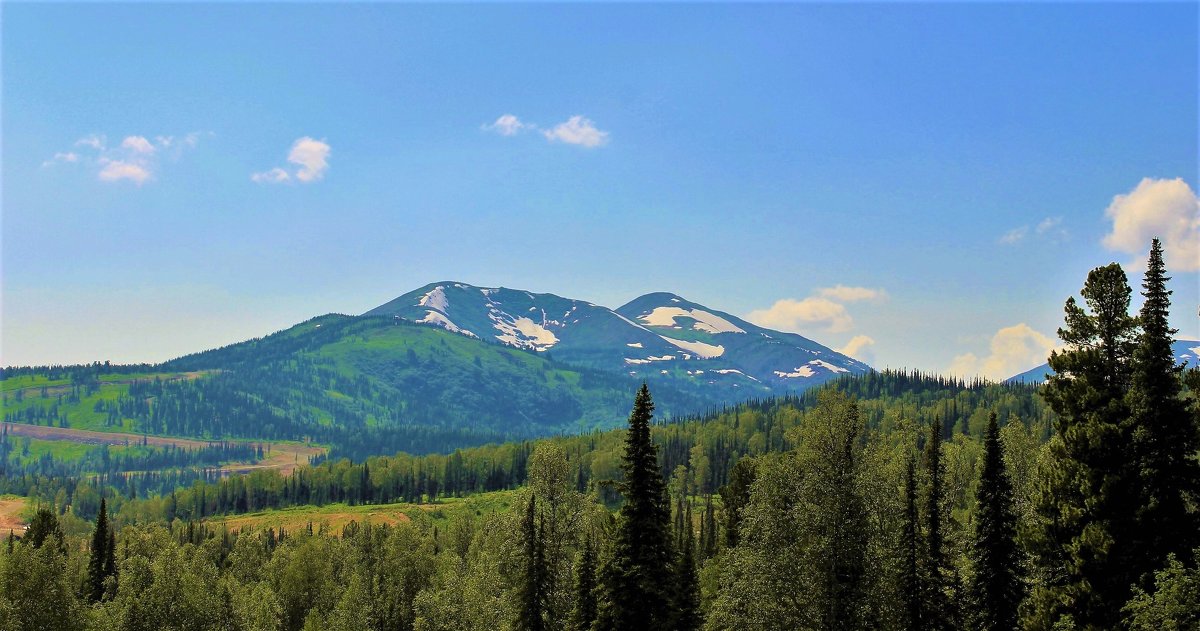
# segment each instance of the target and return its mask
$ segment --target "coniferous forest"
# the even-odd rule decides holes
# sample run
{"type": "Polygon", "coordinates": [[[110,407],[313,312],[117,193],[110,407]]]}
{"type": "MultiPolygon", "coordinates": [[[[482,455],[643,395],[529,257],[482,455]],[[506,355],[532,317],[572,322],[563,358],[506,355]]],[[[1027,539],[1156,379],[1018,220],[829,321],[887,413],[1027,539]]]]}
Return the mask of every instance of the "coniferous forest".
{"type": "MultiPolygon", "coordinates": [[[[325,459],[283,473],[272,470],[229,476],[137,471],[134,461],[93,474],[43,464],[5,470],[1,490],[30,497],[37,507],[24,535],[9,534],[0,552],[0,629],[513,630],[1011,630],[1199,629],[1200,615],[1200,372],[1177,365],[1172,353],[1171,298],[1161,245],[1154,240],[1141,287],[1141,308],[1131,311],[1135,291],[1119,264],[1095,268],[1064,308],[1060,349],[1049,356],[1053,373],[1043,385],[972,383],[898,370],[847,376],[799,395],[755,400],[694,416],[660,419],[646,383],[634,394],[626,428],[461,448],[450,453],[325,459]],[[232,526],[234,518],[335,505],[369,509],[336,529],[314,518],[301,528],[232,526]],[[414,507],[403,518],[382,523],[371,510],[401,503],[414,507]]],[[[205,455],[159,453],[142,456],[182,463],[205,455]]]]}

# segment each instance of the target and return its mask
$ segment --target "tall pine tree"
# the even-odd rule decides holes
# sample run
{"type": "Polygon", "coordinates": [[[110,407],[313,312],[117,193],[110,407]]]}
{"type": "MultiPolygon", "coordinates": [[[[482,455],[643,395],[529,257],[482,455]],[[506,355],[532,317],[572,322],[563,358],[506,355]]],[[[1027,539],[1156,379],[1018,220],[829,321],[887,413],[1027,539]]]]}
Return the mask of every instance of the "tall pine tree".
{"type": "Polygon", "coordinates": [[[596,558],[594,545],[590,535],[585,540],[576,572],[575,601],[571,628],[577,631],[590,631],[597,616],[596,583],[596,558]]]}
{"type": "Polygon", "coordinates": [[[1176,330],[1169,326],[1170,292],[1166,287],[1167,278],[1160,241],[1153,239],[1143,285],[1144,300],[1139,319],[1142,331],[1133,354],[1133,366],[1128,401],[1129,412],[1127,432],[1130,436],[1139,500],[1131,535],[1129,558],[1134,562],[1143,588],[1149,588],[1152,572],[1164,566],[1168,555],[1174,553],[1177,558],[1186,558],[1196,544],[1200,527],[1196,514],[1188,509],[1188,496],[1195,497],[1200,476],[1196,454],[1200,452],[1200,439],[1191,411],[1181,396],[1180,366],[1176,366],[1172,345],[1176,330]]]}
{"type": "Polygon", "coordinates": [[[942,461],[942,442],[944,429],[941,420],[936,418],[930,424],[925,458],[929,481],[929,490],[926,498],[925,561],[924,576],[923,625],[925,629],[939,630],[949,628],[951,605],[948,600],[947,589],[950,579],[947,554],[945,550],[943,504],[945,494],[944,487],[945,467],[942,461]]]}
{"type": "Polygon", "coordinates": [[[920,568],[921,546],[917,500],[916,463],[911,455],[908,460],[905,481],[905,518],[902,535],[903,563],[901,570],[901,589],[905,607],[905,619],[903,629],[907,631],[917,631],[922,628],[923,619],[920,568]]]}
{"type": "Polygon", "coordinates": [[[643,383],[636,396],[626,436],[622,468],[624,479],[619,487],[625,500],[621,508],[611,557],[603,566],[601,576],[602,597],[596,626],[598,630],[647,631],[669,628],[673,621],[672,598],[674,571],[670,513],[664,480],[657,459],[657,450],[651,439],[650,427],[654,406],[647,386],[643,383]]]}
{"type": "Polygon", "coordinates": [[[700,610],[699,583],[696,566],[695,538],[692,526],[692,511],[688,503],[683,521],[683,531],[677,565],[677,591],[675,597],[675,606],[676,614],[675,627],[676,631],[697,631],[702,623],[700,610]]]}
{"type": "Polygon", "coordinates": [[[91,552],[88,568],[88,597],[93,602],[98,602],[103,598],[105,590],[104,583],[110,555],[109,549],[110,539],[105,498],[102,497],[96,524],[91,543],[91,552]]]}
{"type": "Polygon", "coordinates": [[[1039,571],[1023,617],[1023,626],[1035,630],[1074,625],[1080,628],[1114,628],[1119,626],[1121,605],[1130,597],[1130,586],[1135,582],[1127,542],[1136,500],[1128,451],[1128,435],[1122,431],[1127,415],[1126,397],[1131,378],[1131,361],[1138,324],[1128,313],[1131,293],[1124,271],[1115,263],[1091,270],[1081,292],[1088,309],[1083,309],[1070,297],[1065,305],[1065,326],[1057,331],[1067,349],[1051,353],[1049,364],[1055,372],[1042,388],[1042,395],[1056,415],[1055,434],[1048,444],[1049,458],[1041,472],[1042,483],[1034,502],[1037,523],[1025,540],[1039,571]]]}
{"type": "Polygon", "coordinates": [[[546,567],[543,543],[537,518],[536,501],[535,497],[531,497],[521,525],[523,570],[518,590],[519,610],[517,628],[521,631],[543,631],[546,627],[544,612],[546,608],[546,567]]]}
{"type": "Polygon", "coordinates": [[[971,584],[971,598],[976,617],[974,628],[983,631],[1009,631],[1017,627],[1018,608],[1023,596],[1021,579],[1019,575],[1020,560],[1016,542],[1016,518],[1013,508],[1013,489],[1005,467],[996,414],[991,412],[984,441],[983,464],[976,496],[977,501],[975,535],[972,551],[975,572],[971,584]]]}

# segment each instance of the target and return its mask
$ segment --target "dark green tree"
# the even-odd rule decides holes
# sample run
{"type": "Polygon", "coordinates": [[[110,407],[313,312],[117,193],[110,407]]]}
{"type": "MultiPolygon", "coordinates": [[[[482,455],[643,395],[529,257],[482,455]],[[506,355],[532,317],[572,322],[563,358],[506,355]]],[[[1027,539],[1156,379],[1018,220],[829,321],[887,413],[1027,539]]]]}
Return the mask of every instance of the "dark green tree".
{"type": "Polygon", "coordinates": [[[925,462],[929,479],[929,488],[926,500],[926,508],[924,588],[923,628],[938,630],[950,627],[949,615],[951,608],[947,595],[950,576],[944,538],[945,518],[943,514],[945,466],[942,460],[942,449],[943,427],[940,419],[935,418],[930,424],[925,453],[925,462]]]}
{"type": "Polygon", "coordinates": [[[519,599],[519,613],[517,628],[523,631],[541,631],[546,628],[545,616],[547,593],[547,571],[541,529],[538,523],[535,497],[531,497],[521,527],[523,570],[518,591],[519,599]]]}
{"type": "Polygon", "coordinates": [[[577,631],[590,631],[597,616],[596,583],[596,558],[594,544],[589,535],[585,540],[576,571],[575,600],[571,628],[577,631]]]}
{"type": "Polygon", "coordinates": [[[1170,553],[1184,559],[1197,543],[1200,526],[1195,512],[1188,508],[1189,496],[1194,498],[1200,481],[1200,464],[1195,456],[1200,452],[1200,439],[1192,412],[1181,396],[1180,366],[1176,365],[1172,345],[1176,331],[1168,323],[1171,291],[1166,288],[1167,278],[1160,241],[1153,239],[1143,283],[1144,302],[1138,319],[1142,330],[1134,353],[1130,388],[1127,398],[1129,410],[1127,425],[1137,482],[1136,488],[1140,493],[1128,554],[1143,588],[1149,588],[1153,572],[1162,566],[1170,553]]]}
{"type": "Polygon", "coordinates": [[[674,580],[673,549],[670,528],[670,513],[663,476],[657,460],[657,448],[651,440],[650,427],[654,406],[647,386],[643,383],[636,396],[626,436],[622,467],[624,478],[619,487],[625,500],[620,510],[612,555],[603,566],[600,580],[603,591],[596,626],[599,630],[639,631],[669,628],[674,618],[671,605],[674,580]]]}
{"type": "Polygon", "coordinates": [[[703,623],[700,610],[699,580],[696,566],[695,539],[692,523],[692,514],[689,503],[684,518],[684,530],[677,563],[677,591],[675,597],[675,608],[676,612],[675,629],[679,631],[697,631],[703,623]]]}
{"type": "Polygon", "coordinates": [[[1121,267],[1115,263],[1091,270],[1081,292],[1088,309],[1078,306],[1072,296],[1065,305],[1065,326],[1057,331],[1067,349],[1051,353],[1049,364],[1055,372],[1042,388],[1042,395],[1055,414],[1055,433],[1048,445],[1049,457],[1040,474],[1042,480],[1033,503],[1037,521],[1024,538],[1038,572],[1023,617],[1023,626],[1036,630],[1073,625],[1082,628],[1114,628],[1119,626],[1121,605],[1129,599],[1135,565],[1129,557],[1128,535],[1137,504],[1127,433],[1122,430],[1128,416],[1126,397],[1131,379],[1131,358],[1135,345],[1138,321],[1129,315],[1131,290],[1121,267]]]}
{"type": "Polygon", "coordinates": [[[105,590],[104,586],[106,563],[110,555],[108,549],[110,537],[105,499],[101,498],[100,506],[95,528],[93,533],[88,568],[88,596],[91,602],[98,602],[103,598],[105,590]]]}
{"type": "Polygon", "coordinates": [[[917,504],[916,460],[910,456],[908,460],[905,481],[905,518],[902,535],[903,564],[901,570],[900,587],[904,601],[906,617],[903,628],[907,631],[916,631],[922,628],[922,602],[920,569],[921,547],[919,516],[917,504]]]}
{"type": "Polygon", "coordinates": [[[743,509],[750,501],[751,488],[756,476],[756,462],[752,457],[742,456],[735,464],[730,472],[728,483],[720,488],[718,492],[721,496],[723,505],[725,546],[731,548],[737,546],[743,509]]]}
{"type": "Polygon", "coordinates": [[[32,519],[24,537],[23,541],[28,542],[34,549],[39,548],[48,542],[58,551],[62,554],[66,554],[64,535],[58,520],[53,511],[45,508],[39,508],[32,519]]]}
{"type": "Polygon", "coordinates": [[[975,613],[974,628],[983,631],[1009,631],[1017,627],[1019,605],[1023,597],[1020,573],[1020,557],[1016,542],[1016,516],[1013,509],[1013,488],[1005,467],[996,414],[991,412],[984,441],[983,464],[976,496],[975,536],[972,551],[975,572],[971,584],[971,599],[975,613]]]}

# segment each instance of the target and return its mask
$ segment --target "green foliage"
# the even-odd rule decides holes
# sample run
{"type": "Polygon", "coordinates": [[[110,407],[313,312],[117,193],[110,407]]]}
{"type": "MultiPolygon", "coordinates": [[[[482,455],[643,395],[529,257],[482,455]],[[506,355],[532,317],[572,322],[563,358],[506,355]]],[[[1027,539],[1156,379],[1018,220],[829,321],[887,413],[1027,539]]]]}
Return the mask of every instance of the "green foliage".
{"type": "Polygon", "coordinates": [[[1200,521],[1188,503],[1200,498],[1200,436],[1195,416],[1200,407],[1193,403],[1191,408],[1181,396],[1180,366],[1176,366],[1172,345],[1176,331],[1169,326],[1170,295],[1160,242],[1154,238],[1149,255],[1142,293],[1145,299],[1138,318],[1141,330],[1132,359],[1131,384],[1126,398],[1129,414],[1122,427],[1123,434],[1129,438],[1137,507],[1130,530],[1129,553],[1124,557],[1134,565],[1129,572],[1148,587],[1150,572],[1161,565],[1170,554],[1184,558],[1200,540],[1200,521]]]}
{"type": "Polygon", "coordinates": [[[1200,628],[1200,573],[1197,569],[1197,563],[1200,559],[1200,549],[1193,551],[1193,560],[1189,568],[1173,555],[1169,556],[1165,567],[1154,573],[1153,591],[1147,592],[1135,586],[1133,598],[1123,607],[1129,631],[1182,631],[1200,628]]]}
{"type": "Polygon", "coordinates": [[[636,397],[629,421],[622,467],[624,478],[620,486],[625,501],[621,508],[613,548],[601,571],[601,584],[603,592],[595,628],[602,630],[611,629],[630,630],[667,628],[674,622],[672,613],[673,557],[670,529],[670,515],[662,472],[659,467],[656,448],[651,439],[650,423],[654,408],[648,389],[644,383],[636,397]]]}
{"type": "Polygon", "coordinates": [[[984,446],[984,459],[978,487],[975,532],[972,555],[974,573],[971,585],[972,608],[975,613],[975,628],[987,631],[1005,631],[1017,628],[1018,608],[1023,597],[1020,570],[1020,555],[1016,542],[1016,516],[1013,510],[1013,490],[1005,466],[997,421],[994,413],[989,420],[984,446]]]}

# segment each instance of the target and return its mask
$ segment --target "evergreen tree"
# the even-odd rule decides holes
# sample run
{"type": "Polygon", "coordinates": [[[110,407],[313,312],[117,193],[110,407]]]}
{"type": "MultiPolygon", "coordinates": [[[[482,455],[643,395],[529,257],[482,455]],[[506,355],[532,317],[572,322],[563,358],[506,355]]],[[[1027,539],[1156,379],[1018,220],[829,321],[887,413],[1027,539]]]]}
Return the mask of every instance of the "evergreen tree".
{"type": "Polygon", "coordinates": [[[576,572],[575,601],[571,627],[576,631],[590,631],[597,616],[596,585],[596,559],[594,545],[589,535],[585,540],[576,572]]]}
{"type": "Polygon", "coordinates": [[[108,548],[109,542],[109,536],[107,518],[106,501],[102,497],[95,528],[93,534],[88,569],[88,595],[92,603],[101,600],[104,594],[105,564],[109,556],[108,548]]]}
{"type": "Polygon", "coordinates": [[[1196,544],[1200,527],[1196,514],[1188,509],[1188,496],[1194,497],[1200,480],[1200,467],[1196,457],[1200,450],[1200,435],[1186,403],[1181,397],[1180,366],[1176,366],[1172,345],[1176,331],[1168,323],[1171,291],[1166,289],[1166,274],[1160,241],[1153,239],[1143,285],[1144,300],[1139,319],[1142,331],[1133,354],[1133,366],[1128,400],[1129,414],[1127,432],[1130,436],[1139,498],[1135,521],[1131,529],[1128,558],[1136,564],[1134,575],[1140,578],[1142,587],[1148,588],[1152,572],[1162,566],[1170,553],[1184,559],[1196,544]]]}
{"type": "Polygon", "coordinates": [[[709,495],[706,502],[705,511],[701,523],[701,531],[699,557],[702,561],[706,560],[715,556],[718,548],[717,527],[715,515],[715,510],[711,495],[709,495]]]}
{"type": "Polygon", "coordinates": [[[671,609],[673,577],[673,554],[670,529],[670,513],[663,476],[657,461],[657,449],[651,440],[650,427],[654,406],[647,386],[643,383],[636,396],[626,436],[622,467],[624,478],[619,488],[625,499],[620,511],[612,555],[603,566],[601,584],[605,594],[601,600],[596,627],[600,630],[636,631],[667,629],[672,621],[671,609]]]}
{"type": "Polygon", "coordinates": [[[516,627],[522,631],[541,631],[546,628],[544,613],[546,604],[546,566],[540,532],[537,522],[536,499],[531,496],[521,527],[524,566],[518,591],[519,597],[519,617],[516,627]]]}
{"type": "Polygon", "coordinates": [[[1049,456],[1040,474],[1042,481],[1034,501],[1036,523],[1025,539],[1039,571],[1022,622],[1031,630],[1050,629],[1057,625],[1075,625],[1082,628],[1114,628],[1119,625],[1121,605],[1129,598],[1131,585],[1136,581],[1134,560],[1129,558],[1128,534],[1137,502],[1128,450],[1130,437],[1122,429],[1127,417],[1126,395],[1131,378],[1131,357],[1135,344],[1137,321],[1128,314],[1131,290],[1120,266],[1114,263],[1091,270],[1081,292],[1088,309],[1078,306],[1072,296],[1065,305],[1065,325],[1057,333],[1066,344],[1065,351],[1051,353],[1049,364],[1054,371],[1043,387],[1042,395],[1056,415],[1055,432],[1047,447],[1049,456]]]}
{"type": "Polygon", "coordinates": [[[931,423],[926,448],[926,465],[929,478],[929,489],[926,501],[926,522],[925,536],[926,540],[924,586],[924,628],[936,630],[950,628],[948,615],[950,608],[946,592],[949,576],[943,529],[944,521],[942,506],[945,495],[944,487],[945,467],[942,461],[942,449],[943,427],[940,419],[935,418],[931,423]]]}
{"type": "Polygon", "coordinates": [[[1017,627],[1018,606],[1022,598],[1021,580],[1018,574],[1020,559],[1015,539],[1016,531],[1016,518],[1013,508],[1013,494],[1012,485],[1005,469],[1003,453],[995,412],[990,414],[984,444],[983,464],[977,489],[976,530],[972,551],[975,571],[971,586],[971,595],[976,617],[974,628],[984,631],[1008,631],[1017,627]]]}
{"type": "Polygon", "coordinates": [[[746,455],[737,460],[729,474],[729,482],[718,490],[723,502],[725,546],[730,549],[738,544],[742,510],[750,501],[751,488],[756,476],[756,463],[754,459],[746,455]]]}
{"type": "Polygon", "coordinates": [[[39,548],[48,542],[61,554],[66,554],[64,535],[58,520],[53,511],[45,508],[39,508],[36,512],[28,527],[23,541],[27,542],[35,548],[39,548]]]}
{"type": "Polygon", "coordinates": [[[906,619],[903,628],[907,631],[916,631],[922,628],[922,602],[920,570],[920,547],[919,516],[917,506],[916,462],[911,455],[908,460],[905,481],[905,518],[902,535],[903,563],[901,570],[901,589],[904,602],[906,619]]]}
{"type": "Polygon", "coordinates": [[[684,521],[684,532],[677,565],[677,591],[675,601],[676,618],[675,627],[677,631],[697,631],[702,623],[700,611],[699,584],[695,555],[695,538],[692,526],[692,514],[689,504],[684,521]]]}

